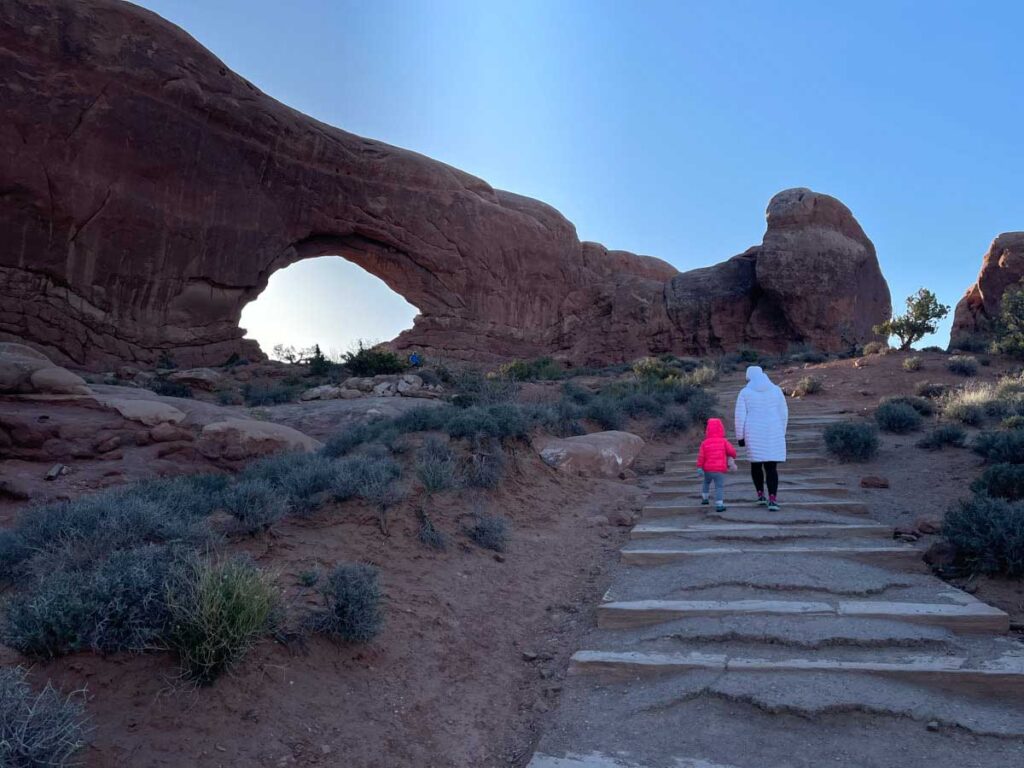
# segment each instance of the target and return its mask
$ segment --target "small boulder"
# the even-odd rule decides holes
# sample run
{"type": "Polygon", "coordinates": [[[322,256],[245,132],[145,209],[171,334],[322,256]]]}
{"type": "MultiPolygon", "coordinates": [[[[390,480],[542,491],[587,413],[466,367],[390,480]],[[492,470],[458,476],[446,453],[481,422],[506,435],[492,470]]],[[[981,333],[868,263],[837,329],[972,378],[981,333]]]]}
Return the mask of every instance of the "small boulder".
{"type": "Polygon", "coordinates": [[[131,399],[112,397],[96,398],[100,403],[117,411],[123,418],[141,423],[151,427],[161,423],[170,423],[175,424],[184,420],[186,415],[183,411],[157,400],[131,399]]]}
{"type": "Polygon", "coordinates": [[[617,477],[633,463],[645,444],[643,439],[636,435],[622,431],[607,431],[569,438],[539,437],[533,441],[533,446],[545,463],[560,470],[584,475],[608,477],[617,477]]]}
{"type": "Polygon", "coordinates": [[[341,391],[339,387],[332,385],[322,385],[310,389],[303,392],[299,398],[302,401],[323,400],[338,399],[341,391]]]}
{"type": "Polygon", "coordinates": [[[875,476],[866,476],[861,478],[860,485],[862,488],[877,489],[888,489],[890,484],[887,478],[875,476]]]}
{"type": "Polygon", "coordinates": [[[942,521],[938,518],[927,516],[922,516],[915,519],[914,528],[919,534],[938,534],[942,527],[942,521]]]}
{"type": "Polygon", "coordinates": [[[149,432],[150,439],[155,443],[160,443],[184,441],[190,441],[194,439],[192,433],[188,430],[170,423],[164,422],[153,427],[149,432]]]}
{"type": "Polygon", "coordinates": [[[338,389],[337,399],[356,399],[364,396],[364,393],[357,389],[351,389],[343,387],[338,389]]]}
{"type": "Polygon", "coordinates": [[[209,368],[196,368],[192,369],[183,370],[172,373],[167,376],[168,380],[197,389],[213,391],[221,384],[223,377],[219,372],[209,368]]]}
{"type": "Polygon", "coordinates": [[[923,555],[924,562],[932,566],[938,568],[950,567],[956,562],[957,552],[955,545],[944,540],[940,540],[932,544],[923,555]]]}
{"type": "Polygon", "coordinates": [[[264,421],[231,418],[208,424],[203,427],[198,446],[200,453],[213,460],[238,461],[286,451],[299,452],[313,452],[322,447],[322,443],[288,426],[264,421]]]}
{"type": "Polygon", "coordinates": [[[27,346],[11,342],[0,342],[0,393],[88,395],[91,391],[84,379],[64,368],[55,365],[43,354],[27,346]]]}
{"type": "Polygon", "coordinates": [[[383,381],[372,386],[372,395],[384,397],[391,397],[396,395],[395,382],[383,381]]]}

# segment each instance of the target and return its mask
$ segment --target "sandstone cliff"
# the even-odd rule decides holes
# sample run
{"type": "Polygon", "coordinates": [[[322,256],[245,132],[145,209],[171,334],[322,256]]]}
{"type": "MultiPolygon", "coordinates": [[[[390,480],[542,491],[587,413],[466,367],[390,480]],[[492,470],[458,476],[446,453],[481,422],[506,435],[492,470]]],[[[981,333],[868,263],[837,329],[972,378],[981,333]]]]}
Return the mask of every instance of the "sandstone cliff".
{"type": "Polygon", "coordinates": [[[951,335],[951,347],[967,344],[974,338],[983,339],[991,333],[993,323],[999,316],[1002,297],[1007,288],[1024,280],[1024,232],[1009,232],[998,235],[993,241],[983,259],[981,270],[976,283],[971,286],[956,306],[951,335]]]}

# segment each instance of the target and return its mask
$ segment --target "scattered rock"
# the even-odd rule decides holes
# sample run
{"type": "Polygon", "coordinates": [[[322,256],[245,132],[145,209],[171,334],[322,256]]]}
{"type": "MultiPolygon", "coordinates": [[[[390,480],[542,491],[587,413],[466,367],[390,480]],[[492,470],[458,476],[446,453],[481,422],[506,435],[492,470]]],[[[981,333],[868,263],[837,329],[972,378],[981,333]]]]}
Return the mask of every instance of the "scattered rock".
{"type": "Polygon", "coordinates": [[[44,477],[45,481],[52,481],[63,475],[67,474],[71,470],[68,466],[59,463],[53,465],[46,473],[44,477]]]}
{"type": "Polygon", "coordinates": [[[940,722],[933,720],[927,723],[926,727],[928,731],[932,732],[936,732],[940,730],[940,722]]]}
{"type": "Polygon", "coordinates": [[[926,563],[934,567],[939,568],[949,567],[955,564],[957,553],[956,547],[949,542],[940,540],[933,543],[924,554],[923,558],[926,563]]]}
{"type": "Polygon", "coordinates": [[[860,485],[862,488],[875,489],[888,489],[890,484],[887,478],[876,476],[866,476],[861,478],[860,485]]]}
{"type": "Polygon", "coordinates": [[[299,398],[302,401],[322,400],[337,399],[340,395],[340,388],[334,385],[322,385],[307,390],[302,393],[299,398]]]}
{"type": "Polygon", "coordinates": [[[938,518],[926,516],[922,516],[917,518],[914,524],[914,529],[921,534],[937,534],[941,531],[942,525],[942,521],[938,518]]]}
{"type": "Polygon", "coordinates": [[[149,432],[149,438],[156,443],[161,443],[183,441],[190,441],[194,439],[193,433],[188,430],[170,423],[164,422],[153,427],[149,432]]]}
{"type": "Polygon", "coordinates": [[[184,420],[186,415],[183,411],[157,400],[120,398],[116,397],[96,397],[98,402],[117,411],[123,418],[135,421],[151,427],[161,423],[170,423],[175,424],[184,420]]]}
{"type": "Polygon", "coordinates": [[[197,389],[212,391],[216,389],[222,382],[224,377],[218,372],[209,368],[195,368],[186,370],[176,371],[167,376],[168,380],[197,389]]]}
{"type": "Polygon", "coordinates": [[[636,435],[621,431],[604,431],[570,438],[538,437],[533,440],[533,446],[545,463],[560,470],[586,475],[608,477],[616,477],[633,463],[645,444],[643,439],[636,435]]]}
{"type": "Polygon", "coordinates": [[[109,453],[121,446],[121,438],[117,435],[111,435],[100,439],[94,444],[93,448],[96,453],[101,454],[109,453]]]}
{"type": "Polygon", "coordinates": [[[609,523],[613,525],[624,527],[629,527],[634,525],[636,521],[636,517],[634,513],[626,510],[621,510],[613,513],[608,516],[609,523]]]}

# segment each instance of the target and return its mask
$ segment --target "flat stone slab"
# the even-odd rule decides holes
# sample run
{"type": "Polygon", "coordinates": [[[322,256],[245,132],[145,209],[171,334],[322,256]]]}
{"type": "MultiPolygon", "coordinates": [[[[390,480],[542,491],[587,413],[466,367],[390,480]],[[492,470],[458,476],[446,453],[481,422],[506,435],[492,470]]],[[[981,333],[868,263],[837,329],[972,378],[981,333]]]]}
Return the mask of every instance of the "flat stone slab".
{"type": "Polygon", "coordinates": [[[966,657],[929,655],[909,656],[896,662],[839,660],[826,658],[797,658],[782,660],[730,657],[724,654],[684,653],[650,653],[635,651],[598,651],[582,650],[573,655],[570,662],[570,673],[607,673],[625,675],[666,674],[694,671],[769,673],[781,674],[813,672],[839,674],[874,675],[928,683],[941,683],[954,686],[960,685],[1004,692],[1024,692],[1024,656],[1006,656],[973,664],[966,657]]]}
{"type": "Polygon", "coordinates": [[[659,548],[626,548],[621,551],[621,560],[624,564],[637,565],[657,565],[695,558],[717,558],[740,557],[752,555],[794,556],[810,555],[815,556],[849,557],[869,562],[908,566],[921,564],[921,554],[916,548],[899,546],[882,547],[878,546],[850,547],[834,546],[738,546],[732,547],[682,548],[669,547],[659,548]]]}
{"type": "MultiPolygon", "coordinates": [[[[575,754],[568,754],[562,757],[556,757],[548,755],[536,754],[526,768],[650,768],[646,765],[630,761],[626,759],[597,753],[592,753],[587,755],[575,754]]],[[[738,768],[737,766],[715,763],[699,758],[684,758],[673,756],[670,768],[738,768]]]]}
{"type": "Polygon", "coordinates": [[[641,522],[631,530],[631,539],[638,540],[654,538],[721,538],[751,540],[804,537],[825,538],[862,538],[877,537],[892,539],[893,527],[877,524],[830,524],[824,523],[794,524],[747,523],[677,524],[641,522]]]}
{"type": "MultiPolygon", "coordinates": [[[[843,486],[827,486],[821,485],[790,488],[780,487],[778,498],[780,505],[787,503],[787,499],[804,501],[813,498],[835,498],[842,499],[848,497],[851,493],[851,488],[843,486]]],[[[691,498],[700,498],[701,491],[699,484],[685,487],[664,487],[651,489],[648,495],[649,500],[655,502],[691,498]]],[[[754,495],[752,486],[743,495],[754,495]]],[[[727,486],[725,496],[728,504],[729,489],[727,486]]]]}
{"type": "MultiPolygon", "coordinates": [[[[785,513],[793,511],[818,512],[832,512],[850,515],[867,515],[869,506],[864,502],[856,501],[827,499],[815,500],[800,500],[786,501],[780,512],[785,513]]],[[[700,505],[699,501],[681,501],[645,505],[642,510],[643,519],[650,519],[688,514],[697,514],[714,515],[714,507],[700,505]]],[[[763,506],[752,500],[732,501],[727,505],[730,510],[758,511],[767,514],[781,514],[770,512],[763,506]]]]}
{"type": "Polygon", "coordinates": [[[734,615],[840,617],[881,619],[940,626],[962,632],[1006,633],[1009,629],[1009,617],[1005,612],[977,601],[969,605],[870,601],[812,601],[747,599],[742,600],[645,600],[606,603],[598,607],[598,626],[604,628],[625,628],[651,625],[686,617],[729,616],[734,615]]]}

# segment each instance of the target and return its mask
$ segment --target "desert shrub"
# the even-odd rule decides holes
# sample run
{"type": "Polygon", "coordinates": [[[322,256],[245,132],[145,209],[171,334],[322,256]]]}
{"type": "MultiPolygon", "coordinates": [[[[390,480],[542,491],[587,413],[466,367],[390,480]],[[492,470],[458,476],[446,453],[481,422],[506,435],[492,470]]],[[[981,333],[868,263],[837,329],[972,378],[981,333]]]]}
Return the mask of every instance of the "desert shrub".
{"type": "Polygon", "coordinates": [[[505,457],[500,445],[495,441],[475,441],[474,445],[463,468],[463,482],[468,487],[490,489],[497,488],[504,474],[505,468],[505,457]]]}
{"type": "Polygon", "coordinates": [[[687,408],[693,421],[699,423],[705,422],[709,418],[716,415],[718,403],[716,396],[706,391],[697,391],[687,400],[687,408]]]}
{"type": "Polygon", "coordinates": [[[311,351],[306,361],[308,366],[308,372],[310,376],[320,377],[325,376],[331,372],[333,365],[330,360],[326,358],[318,344],[315,344],[311,351]]]}
{"type": "Polygon", "coordinates": [[[702,365],[684,376],[683,381],[691,385],[702,388],[708,387],[714,384],[718,377],[718,370],[712,366],[706,365],[702,365]]]}
{"type": "Polygon", "coordinates": [[[1024,464],[1014,464],[1002,463],[987,467],[979,478],[972,483],[971,488],[974,492],[984,494],[988,496],[1002,498],[1013,501],[1024,499],[1024,464]]]}
{"type": "Polygon", "coordinates": [[[947,362],[947,369],[951,372],[963,376],[972,377],[976,375],[978,370],[978,359],[972,356],[958,355],[952,355],[947,362]]]}
{"type": "Polygon", "coordinates": [[[256,407],[281,404],[293,401],[297,394],[297,387],[283,382],[269,381],[252,381],[244,384],[242,390],[242,396],[246,405],[250,407],[256,407]]]}
{"type": "Polygon", "coordinates": [[[172,381],[162,377],[156,377],[148,387],[152,392],[161,396],[183,398],[193,398],[193,392],[189,386],[179,382],[172,381]]]}
{"type": "Polygon", "coordinates": [[[865,356],[872,355],[885,354],[889,352],[890,348],[886,342],[878,341],[873,341],[866,343],[863,347],[863,353],[865,356]]]}
{"type": "Polygon", "coordinates": [[[977,453],[984,457],[987,463],[1011,463],[1015,464],[1024,463],[1024,430],[1011,430],[1002,432],[984,432],[978,435],[971,447],[977,453]]]}
{"type": "Polygon", "coordinates": [[[379,375],[398,374],[406,370],[407,364],[403,358],[391,351],[379,346],[365,347],[363,341],[358,341],[355,349],[345,353],[342,357],[345,366],[353,376],[362,377],[367,377],[379,375]]]}
{"type": "Polygon", "coordinates": [[[1024,428],[1024,415],[1014,415],[1002,419],[1001,426],[1006,429],[1020,429],[1024,428]]]}
{"type": "Polygon", "coordinates": [[[428,437],[417,453],[416,462],[416,472],[425,489],[429,492],[444,490],[454,487],[456,483],[456,458],[449,445],[436,437],[428,437]]]}
{"type": "Polygon", "coordinates": [[[501,377],[487,377],[473,369],[465,369],[451,374],[452,380],[451,384],[457,394],[453,398],[453,404],[462,407],[477,405],[481,406],[510,403],[514,401],[519,391],[519,385],[515,380],[501,377]]]}
{"type": "Polygon", "coordinates": [[[1024,357],[1024,280],[1004,291],[1001,301],[999,318],[996,324],[995,333],[994,350],[1009,355],[1020,357],[1024,357]]]}
{"type": "Polygon", "coordinates": [[[596,397],[585,406],[584,416],[598,424],[603,430],[616,430],[622,426],[624,418],[622,408],[616,400],[609,396],[603,394],[596,397]]]}
{"type": "Polygon", "coordinates": [[[640,418],[646,416],[658,416],[662,414],[666,407],[666,403],[662,400],[650,394],[636,393],[625,397],[620,400],[619,404],[624,413],[633,418],[640,418]]]}
{"type": "Polygon", "coordinates": [[[877,334],[886,337],[895,336],[900,340],[900,350],[910,349],[913,343],[922,339],[926,335],[937,331],[937,322],[945,317],[949,311],[949,306],[940,304],[935,294],[924,288],[906,298],[906,313],[896,316],[874,327],[873,331],[877,334]]]}
{"type": "Polygon", "coordinates": [[[377,569],[369,565],[343,564],[332,569],[325,580],[322,590],[326,603],[326,608],[311,615],[310,624],[315,631],[346,642],[361,643],[369,642],[378,634],[383,624],[382,597],[377,569]]]}
{"type": "Polygon", "coordinates": [[[946,446],[963,447],[966,441],[966,432],[961,426],[953,424],[945,424],[937,427],[924,437],[919,440],[917,444],[920,448],[928,450],[939,450],[946,446]]]}
{"type": "Polygon", "coordinates": [[[655,379],[664,379],[677,374],[680,370],[673,366],[674,358],[670,357],[666,358],[645,357],[639,359],[633,363],[632,370],[635,375],[640,378],[655,379]]]}
{"type": "Polygon", "coordinates": [[[379,453],[375,455],[362,455],[347,457],[338,461],[334,483],[331,492],[336,500],[341,501],[357,498],[380,505],[389,505],[398,499],[400,492],[395,485],[401,474],[401,466],[389,456],[379,453]]]}
{"type": "Polygon", "coordinates": [[[336,458],[346,455],[358,447],[368,442],[375,440],[385,427],[384,420],[377,420],[372,422],[355,425],[329,437],[320,452],[330,458],[336,458]]]}
{"type": "Polygon", "coordinates": [[[802,397],[820,392],[823,388],[823,384],[820,378],[808,376],[799,380],[793,391],[795,396],[802,397]]]}
{"type": "Polygon", "coordinates": [[[477,513],[473,517],[471,521],[465,528],[465,532],[470,539],[480,547],[498,552],[504,552],[507,548],[509,537],[509,521],[504,517],[496,515],[489,515],[477,513]]]}
{"type": "Polygon", "coordinates": [[[585,405],[593,399],[594,393],[587,389],[573,382],[566,382],[562,388],[563,399],[578,405],[585,405]]]}
{"type": "Polygon", "coordinates": [[[919,396],[901,395],[896,395],[883,398],[879,404],[896,403],[900,403],[908,405],[916,411],[922,416],[932,416],[935,412],[935,407],[933,403],[927,399],[919,396]]]}
{"type": "Polygon", "coordinates": [[[28,682],[26,670],[19,666],[0,669],[0,764],[6,768],[55,768],[80,764],[74,757],[86,744],[90,728],[84,712],[84,696],[78,695],[64,696],[49,683],[39,693],[35,693],[28,682]]]}
{"type": "Polygon", "coordinates": [[[923,364],[921,358],[917,356],[911,356],[904,359],[902,365],[903,369],[909,372],[915,372],[921,370],[923,364]]]}
{"type": "Polygon", "coordinates": [[[247,477],[240,480],[224,493],[224,508],[237,522],[240,529],[245,532],[251,534],[267,530],[284,518],[289,511],[288,500],[270,480],[257,477],[247,477]]]}
{"type": "Polygon", "coordinates": [[[244,399],[240,393],[234,390],[224,389],[226,390],[219,390],[216,394],[218,405],[227,406],[240,405],[244,403],[244,399]]]}
{"type": "Polygon", "coordinates": [[[402,434],[429,431],[438,431],[443,429],[447,421],[455,413],[455,409],[449,406],[417,406],[397,416],[390,422],[390,426],[402,434]]]}
{"type": "Polygon", "coordinates": [[[917,384],[914,391],[917,396],[928,398],[936,398],[945,394],[949,388],[947,385],[924,381],[917,384]]]}
{"type": "Polygon", "coordinates": [[[303,570],[298,575],[298,581],[301,586],[309,588],[314,586],[320,581],[320,572],[316,569],[303,570]]]}
{"type": "Polygon", "coordinates": [[[511,404],[500,404],[485,406],[473,406],[455,411],[444,426],[451,438],[460,439],[470,439],[478,437],[511,438],[525,437],[528,431],[528,425],[521,408],[511,404]]]}
{"type": "Polygon", "coordinates": [[[958,564],[970,571],[988,574],[1001,574],[1011,577],[1024,576],[1024,502],[1014,502],[982,495],[975,495],[971,499],[960,502],[957,507],[947,512],[943,523],[942,534],[955,548],[958,564]]]}
{"type": "Polygon", "coordinates": [[[116,552],[96,568],[88,571],[57,571],[44,575],[9,601],[4,623],[4,642],[25,654],[42,658],[53,658],[76,651],[91,649],[106,653],[120,651],[141,652],[160,645],[168,623],[168,612],[164,599],[165,585],[178,560],[177,556],[165,546],[153,545],[133,550],[116,552]]]}
{"type": "Polygon", "coordinates": [[[498,376],[518,381],[555,380],[565,378],[566,370],[562,365],[549,357],[541,357],[530,360],[516,360],[500,365],[496,372],[498,376]]]}
{"type": "Polygon", "coordinates": [[[173,581],[167,590],[166,597],[172,619],[167,639],[180,658],[185,677],[201,684],[209,684],[239,661],[256,642],[274,628],[280,616],[280,598],[271,578],[247,559],[237,558],[214,564],[198,562],[173,581]]]}
{"type": "Polygon", "coordinates": [[[881,429],[898,434],[904,434],[920,428],[922,420],[920,413],[907,403],[901,402],[884,402],[876,409],[875,419],[881,429]]]}
{"type": "Polygon", "coordinates": [[[562,437],[574,436],[584,434],[585,431],[579,421],[583,416],[584,410],[581,406],[566,398],[564,398],[554,405],[546,407],[543,412],[539,412],[535,415],[534,419],[555,435],[562,437]]]}
{"type": "Polygon", "coordinates": [[[877,452],[879,444],[876,428],[870,424],[859,422],[847,421],[828,425],[824,431],[824,438],[827,450],[842,461],[847,462],[862,462],[870,460],[877,452]]]}
{"type": "Polygon", "coordinates": [[[691,419],[687,410],[678,407],[669,409],[657,424],[655,428],[658,433],[665,434],[675,434],[687,430],[691,424],[691,419]]]}
{"type": "Polygon", "coordinates": [[[197,476],[145,482],[68,501],[29,508],[21,514],[0,549],[0,575],[7,579],[14,578],[30,570],[39,573],[90,567],[115,551],[134,548],[143,544],[172,542],[201,546],[212,539],[212,534],[206,517],[220,502],[220,494],[215,490],[224,479],[217,476],[197,476]]]}
{"type": "Polygon", "coordinates": [[[241,475],[241,480],[262,480],[268,482],[286,501],[288,514],[305,515],[311,513],[325,502],[335,480],[337,464],[325,455],[293,452],[273,455],[249,464],[241,475]]]}
{"type": "Polygon", "coordinates": [[[753,363],[757,362],[759,355],[758,351],[751,349],[742,349],[737,352],[738,360],[739,362],[748,363],[753,363]]]}
{"type": "Polygon", "coordinates": [[[428,547],[439,551],[443,551],[447,549],[449,542],[448,536],[436,528],[426,513],[422,509],[418,511],[419,526],[418,531],[418,538],[421,543],[428,547]]]}

